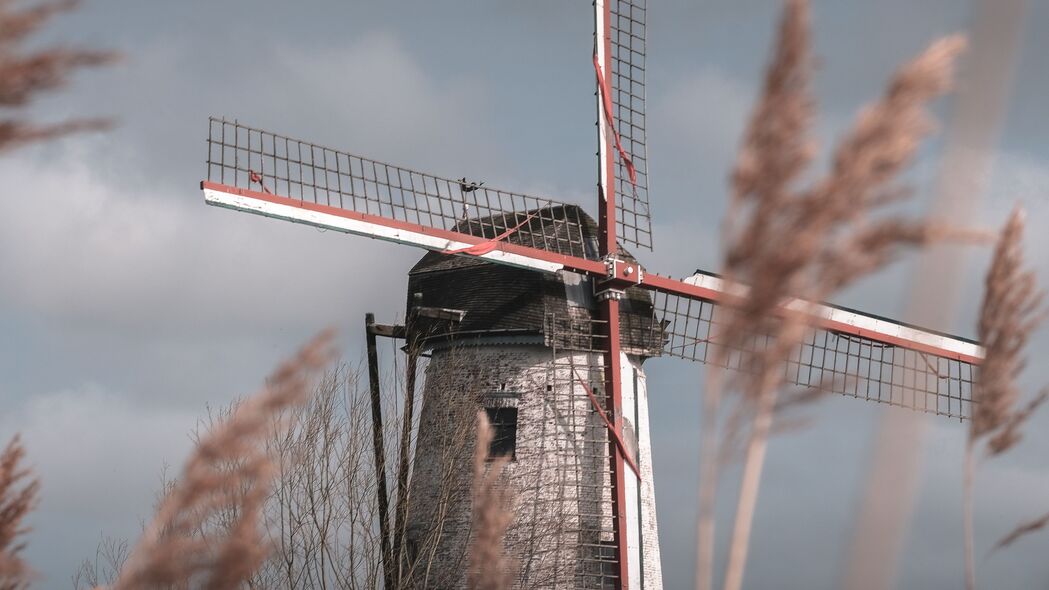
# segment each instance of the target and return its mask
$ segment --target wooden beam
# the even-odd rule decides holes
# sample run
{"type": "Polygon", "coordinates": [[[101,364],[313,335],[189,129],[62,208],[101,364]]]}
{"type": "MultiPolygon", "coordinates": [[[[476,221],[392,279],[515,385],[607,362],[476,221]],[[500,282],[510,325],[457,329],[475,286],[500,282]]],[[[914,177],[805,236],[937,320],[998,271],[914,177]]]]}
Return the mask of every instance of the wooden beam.
{"type": "Polygon", "coordinates": [[[381,555],[385,590],[394,590],[397,586],[390,541],[388,502],[388,494],[386,476],[384,438],[381,403],[376,338],[378,331],[374,322],[374,314],[368,312],[365,317],[369,386],[370,384],[374,453],[377,484],[376,489],[379,517],[381,555]]]}

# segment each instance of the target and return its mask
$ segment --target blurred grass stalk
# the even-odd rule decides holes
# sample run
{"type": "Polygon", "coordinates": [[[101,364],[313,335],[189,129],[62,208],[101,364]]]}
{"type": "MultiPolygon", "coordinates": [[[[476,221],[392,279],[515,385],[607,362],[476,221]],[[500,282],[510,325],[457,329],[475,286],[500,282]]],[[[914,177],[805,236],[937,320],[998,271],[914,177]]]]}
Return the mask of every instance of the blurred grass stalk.
{"type": "Polygon", "coordinates": [[[23,538],[30,531],[23,522],[39,501],[40,484],[28,467],[24,466],[25,451],[20,439],[17,434],[0,453],[0,590],[17,590],[28,587],[35,574],[20,554],[26,546],[23,538]]]}
{"type": "MultiPolygon", "coordinates": [[[[783,308],[784,300],[823,301],[859,279],[877,272],[906,250],[961,236],[941,221],[896,215],[888,208],[911,194],[900,185],[900,176],[913,162],[919,146],[935,127],[928,106],[952,87],[954,63],[967,44],[961,35],[944,37],[896,70],[881,98],[863,108],[830,152],[831,165],[825,175],[801,184],[817,153],[810,135],[815,109],[809,83],[811,67],[808,3],[804,0],[787,1],[761,97],[750,120],[732,175],[732,198],[723,231],[725,253],[721,271],[727,284],[748,285],[745,294],[723,309],[718,335],[720,357],[728,351],[741,351],[740,370],[723,383],[716,370],[705,391],[708,399],[721,400],[723,386],[732,393],[733,412],[744,417],[747,429],[727,428],[716,448],[703,447],[707,478],[702,479],[697,587],[709,588],[714,510],[709,504],[717,477],[712,458],[724,449],[735,455],[736,437],[745,438],[742,474],[723,586],[725,590],[739,590],[742,584],[764,461],[775,415],[783,409],[816,400],[822,391],[784,391],[783,367],[812,327],[810,314],[783,308]]],[[[724,359],[715,358],[714,366],[724,365],[724,359]]]]}
{"type": "Polygon", "coordinates": [[[504,471],[510,460],[510,456],[491,456],[490,446],[494,437],[494,431],[483,410],[477,414],[476,425],[477,433],[473,464],[473,539],[470,545],[470,556],[467,589],[472,590],[508,590],[512,587],[515,576],[512,560],[508,557],[504,546],[506,532],[513,519],[512,505],[513,498],[504,476],[504,471]]]}
{"type": "Polygon", "coordinates": [[[28,108],[43,94],[64,87],[79,69],[110,64],[120,58],[115,52],[75,48],[58,45],[35,49],[30,43],[31,37],[57,15],[73,10],[80,5],[79,0],[55,0],[36,2],[17,2],[13,0],[0,0],[0,152],[7,150],[80,132],[107,129],[112,123],[106,119],[77,117],[55,123],[40,124],[29,121],[21,110],[28,108]]]}
{"type": "MultiPolygon", "coordinates": [[[[960,75],[954,107],[945,134],[944,154],[934,198],[928,215],[955,227],[968,227],[981,207],[1012,84],[1026,0],[979,0],[976,4],[970,36],[970,48],[960,75]]],[[[876,435],[859,511],[841,584],[847,590],[887,589],[894,586],[918,491],[928,419],[921,413],[885,409],[876,435]]],[[[933,246],[919,256],[913,271],[904,320],[939,329],[952,329],[957,312],[966,259],[955,250],[933,246]]]]}
{"type": "Polygon", "coordinates": [[[324,331],[304,346],[296,356],[284,362],[269,378],[261,391],[245,400],[199,439],[180,476],[166,493],[113,586],[113,590],[144,590],[154,588],[236,588],[246,584],[264,561],[271,549],[262,526],[264,505],[280,469],[267,453],[266,440],[273,430],[284,431],[292,425],[286,413],[307,403],[313,391],[314,377],[328,366],[333,358],[334,332],[324,331]],[[230,517],[224,526],[212,527],[212,521],[225,515],[230,517]]]}
{"type": "Polygon", "coordinates": [[[977,453],[985,449],[988,457],[1000,456],[1016,445],[1022,438],[1022,428],[1034,413],[1049,397],[1049,390],[1044,390],[1030,401],[1026,407],[1018,407],[1023,394],[1017,381],[1026,363],[1026,349],[1031,335],[1045,316],[1043,304],[1045,293],[1039,290],[1034,272],[1023,267],[1023,240],[1024,217],[1023,210],[1017,207],[1001,231],[990,268],[985,278],[985,290],[978,323],[978,336],[985,349],[985,357],[974,385],[974,400],[979,403],[973,407],[966,444],[963,484],[963,516],[966,589],[976,589],[974,547],[973,492],[977,453]]]}

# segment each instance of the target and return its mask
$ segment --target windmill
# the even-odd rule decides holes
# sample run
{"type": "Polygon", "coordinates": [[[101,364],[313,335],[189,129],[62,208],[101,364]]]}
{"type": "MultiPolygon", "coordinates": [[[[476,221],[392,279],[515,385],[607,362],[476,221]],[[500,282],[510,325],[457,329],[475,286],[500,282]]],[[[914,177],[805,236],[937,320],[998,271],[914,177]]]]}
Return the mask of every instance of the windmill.
{"type": "MultiPolygon", "coordinates": [[[[403,436],[397,475],[397,501],[392,528],[386,504],[385,468],[380,466],[380,518],[387,585],[406,575],[430,523],[429,505],[441,475],[431,470],[449,435],[447,411],[458,402],[485,409],[497,428],[493,450],[514,455],[509,478],[522,497],[511,539],[522,550],[522,586],[559,588],[661,588],[643,359],[666,355],[700,363],[713,360],[714,309],[734,294],[716,275],[700,272],[681,280],[650,272],[623,246],[652,249],[645,136],[645,0],[596,0],[595,5],[594,61],[598,120],[598,172],[596,221],[578,206],[411,170],[220,119],[210,120],[208,178],[201,184],[207,204],[423,248],[430,252],[410,271],[406,326],[380,326],[368,321],[370,355],[376,334],[406,339],[409,365],[404,425],[412,424],[416,358],[430,354],[412,480],[408,482],[407,436],[403,436]]],[[[953,418],[969,415],[974,372],[983,352],[975,342],[824,303],[806,308],[815,327],[784,369],[788,383],[827,388],[840,394],[953,418]]],[[[433,554],[440,557],[424,583],[452,587],[463,585],[462,552],[470,535],[466,501],[452,500],[433,554]]],[[[469,487],[467,463],[453,478],[453,486],[469,487]]],[[[375,436],[376,458],[382,457],[382,436],[375,436]]],[[[740,356],[723,355],[732,369],[740,356]]]]}

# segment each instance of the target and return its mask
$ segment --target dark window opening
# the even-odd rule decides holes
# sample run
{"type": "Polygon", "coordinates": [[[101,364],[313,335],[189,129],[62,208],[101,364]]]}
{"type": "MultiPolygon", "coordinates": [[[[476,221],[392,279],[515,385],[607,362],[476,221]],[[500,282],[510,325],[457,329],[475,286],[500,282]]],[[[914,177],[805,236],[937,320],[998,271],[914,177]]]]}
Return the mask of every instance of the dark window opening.
{"type": "Polygon", "coordinates": [[[485,408],[489,422],[493,431],[493,438],[489,448],[489,457],[509,456],[512,460],[516,460],[516,443],[518,412],[518,407],[501,407],[499,408],[485,408]]]}

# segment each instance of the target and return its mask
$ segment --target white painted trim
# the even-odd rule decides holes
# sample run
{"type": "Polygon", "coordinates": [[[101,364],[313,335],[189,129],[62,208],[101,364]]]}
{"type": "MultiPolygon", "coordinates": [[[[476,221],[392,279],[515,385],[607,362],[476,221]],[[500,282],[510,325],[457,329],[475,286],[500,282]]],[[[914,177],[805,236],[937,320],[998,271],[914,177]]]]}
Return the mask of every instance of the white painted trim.
{"type": "MultiPolygon", "coordinates": [[[[793,300],[785,306],[796,311],[804,311],[819,318],[853,326],[871,332],[910,341],[960,354],[978,358],[984,358],[984,348],[973,343],[919,329],[852,311],[847,311],[824,304],[793,300]]],[[[682,279],[685,283],[720,292],[732,291],[736,295],[745,295],[747,287],[743,285],[726,286],[724,279],[700,273],[682,279]]]]}
{"type": "MultiPolygon", "coordinates": [[[[599,171],[599,181],[603,199],[608,193],[608,189],[611,179],[608,178],[608,167],[606,163],[609,149],[610,126],[612,122],[606,120],[602,93],[605,90],[599,87],[596,94],[599,137],[599,149],[598,153],[599,171]]],[[[605,70],[606,58],[605,46],[606,42],[605,33],[605,6],[606,0],[595,0],[594,4],[595,14],[595,32],[596,52],[599,68],[610,91],[611,85],[610,73],[605,70]]]]}
{"type": "MultiPolygon", "coordinates": [[[[629,580],[628,588],[639,588],[643,563],[643,555],[641,543],[641,530],[639,526],[642,483],[641,479],[643,471],[636,473],[624,463],[624,494],[627,536],[627,565],[629,580]]],[[[640,424],[635,418],[632,410],[635,406],[639,392],[634,389],[633,372],[635,366],[627,354],[620,352],[621,403],[624,417],[628,417],[633,426],[634,432],[633,449],[629,449],[629,441],[627,451],[633,450],[635,463],[640,468],[642,437],[647,436],[648,432],[642,432],[640,424]]],[[[651,441],[643,441],[649,445],[651,441]]]]}
{"type": "MultiPolygon", "coordinates": [[[[438,251],[466,248],[474,244],[450,240],[425,234],[292,206],[206,188],[203,189],[205,200],[208,204],[337,231],[438,251]]],[[[507,265],[553,273],[564,268],[562,264],[539,260],[517,254],[496,250],[480,256],[480,258],[507,265]]]]}

